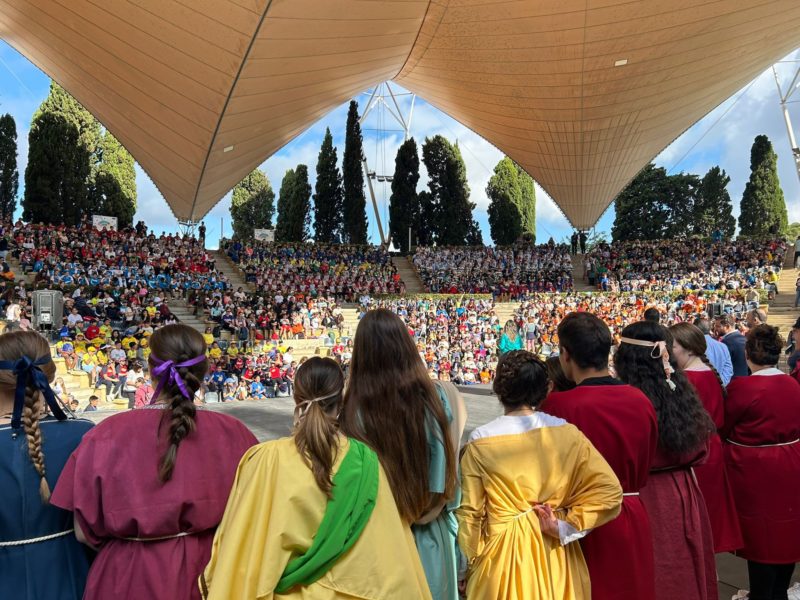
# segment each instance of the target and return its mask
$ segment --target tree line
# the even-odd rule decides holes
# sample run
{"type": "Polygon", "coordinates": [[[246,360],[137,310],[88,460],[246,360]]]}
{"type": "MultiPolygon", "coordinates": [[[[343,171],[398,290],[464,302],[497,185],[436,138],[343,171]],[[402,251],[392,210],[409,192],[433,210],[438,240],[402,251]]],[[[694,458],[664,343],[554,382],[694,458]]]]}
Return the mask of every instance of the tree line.
{"type": "MultiPolygon", "coordinates": [[[[89,215],[98,214],[117,217],[120,228],[132,225],[137,198],[134,164],[134,160],[116,138],[107,130],[79,103],[60,86],[52,81],[48,95],[33,115],[28,140],[28,160],[24,175],[24,194],[22,200],[23,220],[39,223],[78,225],[89,215]]],[[[11,114],[0,116],[0,218],[11,218],[16,210],[19,179],[17,160],[17,135],[16,124],[11,114]]]]}
{"type": "MultiPolygon", "coordinates": [[[[409,229],[412,245],[481,245],[483,241],[479,225],[472,215],[476,205],[471,200],[465,165],[459,147],[439,134],[424,140],[421,155],[414,137],[407,140],[399,147],[396,157],[389,204],[389,233],[396,247],[404,253],[409,251],[409,229]],[[427,189],[418,191],[421,164],[425,166],[428,176],[427,189]]],[[[314,228],[313,240],[320,243],[366,244],[368,228],[363,163],[363,139],[360,127],[357,102],[351,101],[348,112],[341,173],[331,132],[327,128],[318,156],[315,187],[312,195],[308,177],[308,167],[302,164],[284,174],[278,196],[275,241],[305,241],[311,239],[311,222],[313,214],[314,228]]],[[[535,240],[535,192],[532,178],[507,157],[497,165],[487,187],[490,231],[494,244],[503,245],[514,243],[523,235],[535,240]]],[[[257,168],[234,188],[231,208],[234,236],[243,240],[252,239],[255,230],[272,228],[275,195],[265,174],[257,168]]]]}
{"type": "MultiPolygon", "coordinates": [[[[732,213],[733,207],[727,188],[731,178],[718,166],[712,167],[702,178],[696,174],[684,173],[669,175],[665,169],[649,163],[615,199],[615,219],[612,229],[613,241],[644,239],[670,239],[695,236],[710,238],[716,233],[726,240],[732,238],[736,231],[736,220],[732,213]]],[[[751,173],[740,203],[739,235],[743,237],[767,237],[787,234],[789,230],[787,210],[777,171],[777,156],[767,136],[760,135],[755,138],[751,151],[751,173]]]]}

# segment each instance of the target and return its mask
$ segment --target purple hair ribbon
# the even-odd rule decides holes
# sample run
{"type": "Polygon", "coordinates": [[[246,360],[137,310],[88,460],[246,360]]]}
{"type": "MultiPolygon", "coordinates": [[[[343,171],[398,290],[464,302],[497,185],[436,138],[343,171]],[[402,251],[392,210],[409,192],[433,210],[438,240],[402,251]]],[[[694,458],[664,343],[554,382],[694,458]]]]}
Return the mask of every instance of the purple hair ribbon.
{"type": "Polygon", "coordinates": [[[182,395],[188,400],[192,400],[193,396],[189,391],[184,381],[179,374],[178,369],[193,366],[207,359],[204,354],[178,364],[171,360],[162,361],[151,354],[150,359],[156,366],[153,368],[152,375],[158,379],[158,383],[151,400],[150,404],[154,404],[159,396],[161,392],[166,385],[177,385],[182,395]]]}

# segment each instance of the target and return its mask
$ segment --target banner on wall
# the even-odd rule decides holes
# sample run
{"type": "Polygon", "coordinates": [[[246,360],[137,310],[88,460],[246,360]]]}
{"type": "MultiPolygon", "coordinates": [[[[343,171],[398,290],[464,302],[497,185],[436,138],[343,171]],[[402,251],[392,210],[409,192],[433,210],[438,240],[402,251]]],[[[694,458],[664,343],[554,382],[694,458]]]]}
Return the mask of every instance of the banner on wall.
{"type": "Polygon", "coordinates": [[[257,241],[274,242],[275,233],[273,229],[254,229],[254,239],[257,241]]]}
{"type": "Polygon", "coordinates": [[[112,230],[116,231],[118,228],[118,221],[117,217],[100,215],[92,215],[92,224],[95,229],[100,230],[112,230]]]}

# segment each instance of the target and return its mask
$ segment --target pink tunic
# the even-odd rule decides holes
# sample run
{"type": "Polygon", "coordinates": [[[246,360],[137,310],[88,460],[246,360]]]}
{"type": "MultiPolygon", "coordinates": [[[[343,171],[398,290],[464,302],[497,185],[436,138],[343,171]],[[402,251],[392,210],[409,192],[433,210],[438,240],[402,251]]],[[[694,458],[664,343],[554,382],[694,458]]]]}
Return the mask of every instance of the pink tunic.
{"type": "Polygon", "coordinates": [[[724,453],[744,540],[744,548],[739,554],[747,559],[767,564],[784,564],[800,562],[800,441],[800,386],[796,380],[775,370],[769,370],[775,375],[753,375],[736,379],[729,385],[725,411],[725,421],[721,434],[724,440],[724,453]]]}
{"type": "Polygon", "coordinates": [[[222,517],[240,458],[257,440],[241,422],[229,416],[204,410],[197,410],[196,429],[181,442],[171,480],[163,484],[158,478],[158,463],[166,445],[166,423],[159,429],[163,412],[159,409],[144,409],[123,413],[106,419],[88,433],[68,461],[58,481],[52,499],[54,505],[73,511],[88,541],[101,549],[90,569],[84,599],[113,600],[153,598],[176,600],[200,599],[197,578],[209,560],[214,532],[222,517]],[[151,538],[189,534],[161,540],[151,538]],[[146,541],[126,540],[133,537],[151,539],[146,541]]]}
{"type": "MultiPolygon", "coordinates": [[[[736,510],[724,461],[720,436],[716,432],[710,439],[708,456],[705,462],[694,467],[696,477],[705,501],[713,533],[715,553],[728,552],[741,548],[743,543],[736,510]]],[[[704,406],[714,422],[718,430],[724,425],[724,400],[721,384],[712,370],[684,372],[695,388],[704,406]]]]}

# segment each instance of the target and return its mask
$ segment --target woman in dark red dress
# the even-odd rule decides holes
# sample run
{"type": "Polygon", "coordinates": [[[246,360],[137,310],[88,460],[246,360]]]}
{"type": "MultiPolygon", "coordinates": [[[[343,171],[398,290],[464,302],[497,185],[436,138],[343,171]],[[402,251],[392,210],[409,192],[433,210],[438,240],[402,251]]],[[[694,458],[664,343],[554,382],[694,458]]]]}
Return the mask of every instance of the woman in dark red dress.
{"type": "Polygon", "coordinates": [[[656,600],[718,600],[712,531],[703,496],[693,476],[692,467],[705,459],[709,441],[714,425],[692,386],[682,372],[677,372],[671,355],[672,337],[664,326],[648,321],[642,321],[628,326],[622,332],[619,348],[615,356],[615,367],[622,381],[640,389],[652,402],[658,418],[659,443],[647,484],[641,491],[641,497],[650,518],[654,544],[656,600]]]}
{"type": "Polygon", "coordinates": [[[77,538],[100,551],[89,571],[84,600],[162,599],[179,600],[200,600],[197,579],[209,560],[214,533],[222,517],[240,458],[257,440],[240,421],[223,414],[197,409],[192,401],[207,370],[206,345],[201,333],[185,325],[175,324],[158,329],[151,337],[150,369],[157,387],[151,406],[112,416],[93,428],[70,457],[59,479],[50,503],[73,512],[77,538]]]}
{"type": "MultiPolygon", "coordinates": [[[[744,545],[723,456],[722,444],[719,434],[715,432],[710,439],[707,461],[694,467],[696,477],[706,503],[714,538],[714,549],[716,553],[729,552],[739,549],[744,545]]],[[[674,338],[673,353],[678,366],[693,385],[702,403],[718,430],[724,425],[724,404],[725,390],[719,375],[710,364],[706,356],[706,340],[702,330],[689,323],[679,323],[669,329],[674,338]]]]}
{"type": "Polygon", "coordinates": [[[800,561],[800,384],[776,368],[783,345],[777,328],[763,324],[751,329],[747,336],[745,352],[752,375],[738,378],[731,382],[725,407],[725,421],[720,433],[724,440],[724,453],[745,545],[739,554],[747,559],[750,582],[750,600],[785,599],[795,564],[800,561]]]}

